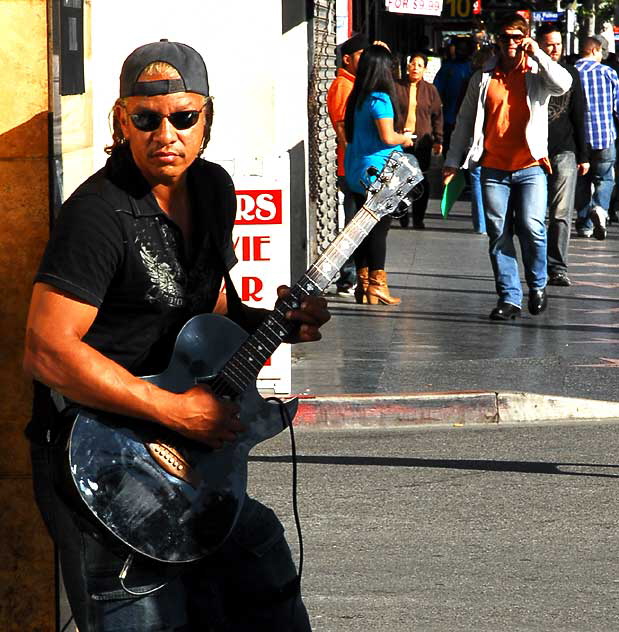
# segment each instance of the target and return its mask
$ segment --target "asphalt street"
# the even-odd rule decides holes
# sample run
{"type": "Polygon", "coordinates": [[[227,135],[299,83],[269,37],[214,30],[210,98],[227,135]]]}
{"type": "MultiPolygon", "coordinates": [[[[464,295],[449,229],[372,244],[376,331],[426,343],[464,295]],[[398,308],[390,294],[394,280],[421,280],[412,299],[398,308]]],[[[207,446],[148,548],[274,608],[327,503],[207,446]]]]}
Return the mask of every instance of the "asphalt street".
{"type": "MultiPolygon", "coordinates": [[[[504,425],[337,430],[299,428],[295,433],[298,453],[298,497],[304,540],[303,590],[315,632],[388,632],[515,631],[610,632],[619,629],[619,563],[617,492],[619,473],[619,422],[591,423],[504,425]]],[[[255,449],[250,463],[249,492],[274,508],[287,527],[288,538],[297,559],[299,554],[291,501],[291,438],[284,433],[255,449]]]]}

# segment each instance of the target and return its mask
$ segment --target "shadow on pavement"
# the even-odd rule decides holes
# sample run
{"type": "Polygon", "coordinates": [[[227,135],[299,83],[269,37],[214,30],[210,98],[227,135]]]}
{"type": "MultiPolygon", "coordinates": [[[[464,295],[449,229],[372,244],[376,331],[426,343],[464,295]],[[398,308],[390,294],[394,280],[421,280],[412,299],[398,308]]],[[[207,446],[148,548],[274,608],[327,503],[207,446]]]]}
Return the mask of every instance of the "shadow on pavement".
{"type": "MultiPolygon", "coordinates": [[[[562,471],[561,467],[594,468],[604,468],[619,469],[619,465],[614,465],[591,463],[565,463],[529,461],[507,461],[467,459],[436,459],[388,457],[317,456],[297,456],[296,462],[307,464],[396,467],[452,469],[457,470],[528,473],[611,478],[619,478],[619,473],[615,474],[588,472],[562,471]]],[[[293,463],[292,456],[251,456],[248,460],[252,462],[281,463],[293,463]]]]}

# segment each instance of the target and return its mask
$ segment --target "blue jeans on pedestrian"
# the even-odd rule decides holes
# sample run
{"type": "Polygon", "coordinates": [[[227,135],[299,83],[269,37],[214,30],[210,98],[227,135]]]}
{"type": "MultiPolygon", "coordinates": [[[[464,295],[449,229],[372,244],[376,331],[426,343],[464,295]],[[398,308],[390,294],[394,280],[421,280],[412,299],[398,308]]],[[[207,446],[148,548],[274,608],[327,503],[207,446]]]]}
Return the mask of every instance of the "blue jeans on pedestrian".
{"type": "Polygon", "coordinates": [[[523,293],[520,280],[517,257],[513,239],[515,233],[519,238],[526,281],[530,290],[537,290],[545,288],[547,281],[547,239],[545,223],[547,196],[547,178],[543,169],[537,166],[511,172],[483,167],[481,171],[481,180],[487,232],[489,237],[489,254],[495,278],[495,286],[500,302],[509,303],[520,307],[523,293]]]}
{"type": "Polygon", "coordinates": [[[124,591],[118,577],[128,551],[120,551],[104,530],[98,531],[59,490],[66,489],[57,479],[59,460],[67,458],[61,445],[42,446],[33,443],[31,450],[34,489],[36,501],[58,551],[65,587],[76,625],[81,632],[192,632],[198,629],[213,632],[247,632],[281,630],[288,632],[311,632],[309,620],[300,595],[297,574],[281,523],[271,509],[247,497],[235,528],[220,549],[203,560],[192,564],[164,564],[138,556],[127,574],[126,585],[135,591],[146,591],[165,583],[164,588],[138,598],[124,591]]]}
{"type": "Polygon", "coordinates": [[[476,233],[486,233],[486,228],[483,201],[480,178],[481,174],[481,168],[479,165],[469,170],[471,186],[471,210],[473,226],[476,233]]]}
{"type": "Polygon", "coordinates": [[[608,214],[612,194],[615,183],[615,174],[616,148],[614,143],[606,149],[590,150],[590,169],[586,175],[578,177],[576,197],[576,207],[578,211],[578,218],[583,221],[582,228],[593,228],[593,223],[589,217],[592,207],[599,206],[608,214]]]}
{"type": "Polygon", "coordinates": [[[570,238],[572,214],[574,205],[577,177],[577,166],[574,151],[563,151],[551,157],[552,174],[548,175],[548,211],[549,215],[548,234],[548,273],[567,272],[568,251],[570,238]]]}

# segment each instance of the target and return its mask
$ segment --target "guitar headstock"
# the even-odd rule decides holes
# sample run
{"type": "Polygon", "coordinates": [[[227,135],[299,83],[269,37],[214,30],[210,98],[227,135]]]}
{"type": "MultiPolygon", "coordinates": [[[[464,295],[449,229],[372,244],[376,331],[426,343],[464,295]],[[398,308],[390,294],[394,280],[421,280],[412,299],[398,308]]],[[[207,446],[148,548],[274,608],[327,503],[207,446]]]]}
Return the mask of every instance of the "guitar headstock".
{"type": "Polygon", "coordinates": [[[423,174],[419,167],[417,160],[412,154],[407,154],[394,150],[389,156],[385,165],[367,190],[368,195],[363,207],[381,218],[396,211],[399,203],[413,187],[423,180],[423,174]]]}

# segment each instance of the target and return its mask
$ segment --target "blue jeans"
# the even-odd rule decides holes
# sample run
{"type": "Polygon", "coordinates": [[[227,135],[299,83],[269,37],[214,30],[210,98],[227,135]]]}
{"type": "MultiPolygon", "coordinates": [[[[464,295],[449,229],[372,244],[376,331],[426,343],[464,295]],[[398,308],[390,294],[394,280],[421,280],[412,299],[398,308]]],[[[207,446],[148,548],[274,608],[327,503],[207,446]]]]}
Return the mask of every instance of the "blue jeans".
{"type": "Polygon", "coordinates": [[[548,273],[567,272],[568,252],[577,178],[577,166],[574,152],[564,151],[551,157],[551,164],[553,173],[548,176],[548,206],[549,214],[548,237],[548,273]]]}
{"type": "Polygon", "coordinates": [[[609,147],[604,149],[590,150],[590,169],[586,176],[578,176],[576,199],[576,207],[578,211],[578,219],[585,220],[582,227],[591,228],[593,224],[589,217],[591,209],[595,206],[600,206],[607,214],[609,209],[612,194],[615,182],[615,174],[616,148],[614,143],[609,147]]]}
{"type": "Polygon", "coordinates": [[[59,553],[65,587],[74,618],[80,632],[191,632],[195,630],[237,632],[253,632],[257,630],[284,630],[288,632],[311,632],[309,620],[299,592],[296,569],[284,535],[283,527],[272,510],[247,497],[233,533],[216,553],[192,565],[162,564],[137,557],[125,581],[132,590],[143,591],[167,582],[164,588],[149,595],[135,597],[124,591],[118,578],[126,552],[121,553],[105,534],[95,537],[92,528],[58,492],[59,483],[54,481],[64,446],[43,446],[32,444],[31,453],[35,498],[59,553]]]}
{"type": "Polygon", "coordinates": [[[486,233],[486,228],[483,201],[480,178],[481,174],[481,167],[478,166],[469,170],[471,185],[471,211],[474,230],[478,233],[486,233]]]}
{"type": "Polygon", "coordinates": [[[545,222],[547,195],[547,176],[541,167],[537,166],[511,172],[483,167],[481,171],[481,180],[487,232],[489,237],[489,254],[494,274],[496,290],[500,301],[520,306],[523,296],[513,238],[514,233],[519,237],[526,282],[531,291],[545,288],[547,281],[546,263],[547,255],[547,242],[545,222]]]}

